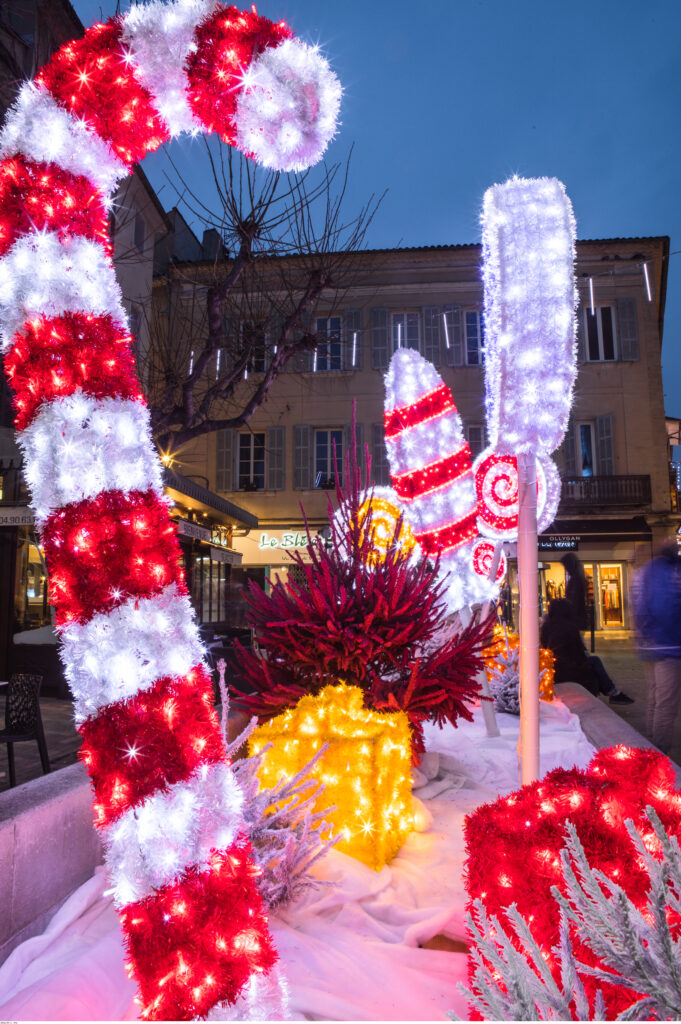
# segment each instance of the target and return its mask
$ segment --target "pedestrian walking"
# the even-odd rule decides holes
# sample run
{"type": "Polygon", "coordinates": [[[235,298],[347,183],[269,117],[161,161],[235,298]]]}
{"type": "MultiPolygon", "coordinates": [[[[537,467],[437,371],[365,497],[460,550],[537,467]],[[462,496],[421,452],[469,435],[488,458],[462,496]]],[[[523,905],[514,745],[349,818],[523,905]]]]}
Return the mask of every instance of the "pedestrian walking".
{"type": "Polygon", "coordinates": [[[677,544],[674,540],[663,545],[658,554],[640,571],[635,579],[632,591],[639,655],[645,663],[648,687],[646,720],[648,737],[664,753],[669,753],[675,734],[675,724],[681,700],[681,558],[677,544]]]}
{"type": "Polygon", "coordinates": [[[611,704],[632,704],[634,700],[619,690],[609,675],[602,661],[598,656],[587,654],[574,614],[573,607],[566,598],[552,600],[541,628],[541,646],[552,650],[555,658],[554,677],[556,683],[571,681],[579,683],[597,697],[601,692],[608,697],[611,704]]]}

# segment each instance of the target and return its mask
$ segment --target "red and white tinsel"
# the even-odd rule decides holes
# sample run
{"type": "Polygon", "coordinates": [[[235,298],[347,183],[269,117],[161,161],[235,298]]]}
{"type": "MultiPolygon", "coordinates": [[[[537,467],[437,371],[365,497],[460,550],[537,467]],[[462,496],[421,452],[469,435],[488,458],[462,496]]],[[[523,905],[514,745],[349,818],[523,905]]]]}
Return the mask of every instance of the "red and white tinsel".
{"type": "Polygon", "coordinates": [[[446,601],[451,612],[491,599],[496,595],[498,585],[476,571],[473,562],[473,550],[478,538],[476,519],[476,503],[469,446],[463,436],[462,424],[451,393],[432,364],[410,349],[399,349],[393,355],[385,380],[386,390],[384,420],[386,445],[391,469],[391,481],[423,554],[433,558],[440,554],[440,572],[447,575],[446,601]]]}
{"type": "Polygon", "coordinates": [[[149,415],[135,375],[130,336],[113,267],[108,228],[111,192],[136,162],[179,132],[215,131],[269,167],[291,172],[317,162],[335,131],[341,87],[317,49],[298,42],[286,25],[207,0],[179,0],[140,7],[89,29],[82,38],[61,47],[32,83],[23,86],[0,135],[0,342],[15,398],[17,430],[50,575],[50,588],[87,765],[95,791],[95,807],[143,1018],[180,1019],[210,1016],[281,1017],[282,991],[241,812],[242,797],[234,781],[212,704],[212,691],[180,564],[180,552],[149,430],[149,415]]]}

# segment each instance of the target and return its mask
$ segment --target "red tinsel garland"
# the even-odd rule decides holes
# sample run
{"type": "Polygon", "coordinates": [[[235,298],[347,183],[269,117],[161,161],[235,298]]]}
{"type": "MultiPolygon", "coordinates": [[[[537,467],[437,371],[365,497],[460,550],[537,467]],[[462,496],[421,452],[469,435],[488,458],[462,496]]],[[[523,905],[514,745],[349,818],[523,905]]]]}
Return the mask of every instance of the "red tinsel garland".
{"type": "Polygon", "coordinates": [[[136,374],[131,335],[113,322],[110,316],[95,316],[83,313],[68,313],[56,318],[43,317],[28,321],[5,357],[5,370],[15,393],[16,427],[20,431],[30,423],[41,404],[72,394],[79,389],[97,398],[110,397],[143,401],[142,391],[136,374]]]}
{"type": "Polygon", "coordinates": [[[111,18],[106,23],[93,25],[80,40],[75,40],[58,50],[37,76],[36,81],[46,87],[61,104],[86,122],[93,131],[108,141],[112,149],[125,164],[130,165],[156,149],[170,138],[166,124],[156,110],[151,95],[139,82],[121,40],[122,27],[119,19],[111,18]]]}
{"type": "Polygon", "coordinates": [[[130,964],[137,976],[144,1007],[141,1017],[159,1020],[176,1020],[178,1006],[182,1007],[189,1017],[203,1018],[216,1003],[216,997],[233,1002],[251,975],[270,970],[277,958],[267,926],[256,884],[257,870],[252,862],[250,845],[243,839],[231,846],[229,852],[214,852],[210,869],[200,872],[191,868],[175,883],[158,890],[154,896],[127,906],[120,916],[125,929],[130,964]]]}
{"type": "Polygon", "coordinates": [[[163,790],[174,783],[187,780],[202,765],[224,761],[224,747],[216,718],[211,680],[203,666],[198,666],[184,677],[166,677],[159,680],[148,690],[139,692],[132,700],[110,705],[96,718],[86,720],[79,728],[83,741],[79,753],[89,772],[95,791],[95,816],[98,825],[108,825],[126,809],[137,805],[153,792],[163,790]],[[194,714],[188,718],[182,711],[193,698],[194,714]]]}
{"type": "Polygon", "coordinates": [[[418,497],[424,497],[448,485],[471,472],[471,454],[469,445],[466,443],[452,454],[437,460],[419,469],[409,471],[399,474],[391,475],[391,481],[398,496],[405,501],[411,501],[418,497]]]}
{"type": "Polygon", "coordinates": [[[462,546],[477,536],[476,510],[451,524],[434,530],[420,531],[415,531],[415,535],[424,553],[433,557],[462,546]]]}
{"type": "Polygon", "coordinates": [[[224,142],[234,144],[236,137],[234,118],[239,91],[225,85],[243,74],[252,60],[267,47],[277,45],[294,34],[284,22],[276,24],[258,15],[255,11],[242,12],[233,6],[218,10],[198,27],[195,35],[197,47],[187,60],[188,99],[194,113],[210,131],[217,131],[224,142]]]}
{"type": "Polygon", "coordinates": [[[457,411],[450,388],[444,383],[409,405],[402,406],[384,414],[384,428],[386,438],[390,439],[395,437],[405,430],[435,419],[452,411],[457,411]]]}
{"type": "Polygon", "coordinates": [[[166,502],[153,493],[106,491],[94,498],[71,504],[52,514],[43,531],[43,542],[50,569],[49,583],[51,599],[57,610],[56,621],[58,625],[75,620],[86,621],[94,615],[110,609],[131,597],[148,597],[175,582],[182,594],[186,592],[175,525],[169,516],[166,502]]]}
{"type": "MultiPolygon", "coordinates": [[[[527,922],[557,982],[559,968],[552,952],[559,936],[559,908],[550,891],[554,884],[564,891],[559,853],[565,844],[565,822],[569,819],[574,823],[589,863],[619,884],[636,905],[643,907],[648,876],[634,851],[624,823],[631,818],[656,851],[658,844],[645,815],[645,806],[652,806],[669,832],[681,838],[681,794],[675,790],[672,763],[659,752],[618,746],[600,751],[585,770],[559,768],[548,773],[544,778],[475,811],[464,821],[467,856],[465,874],[469,900],[480,899],[490,913],[503,916],[503,910],[514,903],[527,922]]],[[[586,976],[582,979],[591,998],[599,987],[603,989],[609,1020],[630,1004],[636,996],[629,990],[598,983],[586,976]]],[[[589,966],[598,964],[591,950],[575,938],[576,956],[589,966]]]]}
{"type": "Polygon", "coordinates": [[[34,162],[18,156],[0,164],[0,256],[4,255],[16,240],[30,231],[56,231],[62,241],[71,236],[82,236],[98,241],[111,256],[112,248],[108,236],[108,216],[100,191],[88,179],[63,170],[56,164],[34,162]]]}

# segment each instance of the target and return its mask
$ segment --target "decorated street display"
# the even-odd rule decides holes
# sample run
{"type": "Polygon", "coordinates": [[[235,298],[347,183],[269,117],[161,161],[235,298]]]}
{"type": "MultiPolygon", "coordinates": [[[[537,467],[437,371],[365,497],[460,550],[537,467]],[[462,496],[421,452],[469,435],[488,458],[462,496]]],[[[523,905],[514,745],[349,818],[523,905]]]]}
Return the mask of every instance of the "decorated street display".
{"type": "Polygon", "coordinates": [[[485,573],[485,560],[479,551],[474,560],[474,548],[478,541],[477,517],[470,448],[464,438],[461,420],[450,389],[442,380],[434,366],[413,350],[405,348],[394,352],[385,380],[384,428],[393,489],[405,508],[405,517],[412,527],[423,556],[439,559],[439,572],[446,581],[446,601],[450,612],[493,598],[497,595],[496,582],[485,573]]]}
{"type": "Polygon", "coordinates": [[[475,471],[480,531],[492,537],[515,539],[518,533],[519,491],[517,456],[531,454],[537,460],[538,526],[540,531],[554,519],[560,495],[560,478],[550,455],[559,447],[567,427],[576,372],[575,309],[577,298],[574,273],[576,228],[572,208],[563,185],[554,178],[524,179],[515,176],[503,184],[490,187],[485,194],[482,213],[483,277],[484,284],[486,420],[490,446],[476,458],[475,471]]]}
{"type": "MultiPolygon", "coordinates": [[[[510,710],[508,704],[500,706],[500,694],[504,693],[504,701],[512,700],[514,704],[514,713],[519,713],[519,649],[520,639],[518,634],[508,630],[498,623],[494,628],[492,637],[484,652],[485,669],[492,694],[495,698],[495,705],[500,710],[510,710]]],[[[545,700],[553,700],[555,693],[555,655],[550,649],[539,648],[539,698],[545,700]]]]}
{"type": "MultiPolygon", "coordinates": [[[[330,540],[326,545],[308,535],[307,562],[297,552],[290,555],[299,572],[298,580],[276,581],[268,593],[252,582],[247,600],[247,621],[254,631],[258,649],[247,650],[237,645],[239,672],[251,693],[235,693],[233,699],[243,710],[268,718],[294,708],[300,699],[341,683],[361,689],[367,710],[405,712],[411,726],[413,755],[416,762],[424,750],[423,723],[430,720],[440,724],[471,718],[471,706],[479,691],[476,675],[483,668],[482,653],[492,623],[489,618],[445,637],[442,631],[448,613],[443,600],[443,585],[423,558],[414,562],[410,544],[401,542],[403,523],[399,515],[390,541],[373,530],[374,498],[366,496],[353,450],[347,454],[343,477],[348,489],[337,488],[337,510],[329,503],[330,540]]],[[[385,509],[376,504],[376,511],[383,517],[385,509]]]]}
{"type": "Polygon", "coordinates": [[[273,967],[276,955],[263,912],[236,785],[212,706],[212,691],[180,564],[179,547],[163,493],[159,461],[150,438],[148,412],[134,372],[130,333],[113,268],[108,226],[112,192],[134,163],[178,133],[213,131],[268,167],[293,172],[317,162],[335,131],[341,87],[316,48],[297,42],[288,26],[208,0],[179,0],[133,7],[127,14],[96,25],[57,52],[32,82],[23,86],[0,134],[0,339],[15,400],[16,419],[37,526],[44,546],[66,674],[73,693],[86,764],[95,791],[95,808],[143,1018],[172,1019],[206,1016],[221,1004],[240,1002],[232,1012],[268,1018],[282,1013],[273,967]]]}
{"type": "MultiPolygon", "coordinates": [[[[586,1019],[612,1019],[655,990],[679,1003],[678,960],[680,913],[678,891],[669,890],[669,871],[681,867],[678,840],[681,835],[681,795],[676,788],[672,763],[657,751],[618,746],[598,752],[586,769],[557,769],[512,794],[479,808],[464,824],[467,849],[466,884],[473,917],[471,923],[474,943],[469,967],[475,1005],[484,1010],[488,993],[496,999],[488,984],[490,972],[501,992],[524,1005],[525,1015],[502,1019],[537,1019],[537,1012],[527,1013],[528,982],[538,955],[544,963],[544,985],[536,1001],[550,1008],[549,994],[559,1003],[558,994],[567,977],[575,979],[568,987],[566,1003],[573,1005],[566,1019],[584,1019],[575,1009],[574,999],[582,992],[581,1006],[602,1009],[586,1019]],[[499,938],[494,921],[514,923],[505,966],[493,949],[499,938]],[[580,892],[568,856],[562,852],[568,835],[572,836],[571,850],[577,859],[584,891],[580,892]],[[652,903],[651,880],[659,872],[656,899],[652,903]],[[671,838],[664,846],[656,821],[671,838]],[[569,928],[564,925],[561,945],[561,913],[567,913],[569,928]],[[632,850],[633,829],[639,836],[638,850],[632,850]],[[525,960],[526,968],[512,954],[513,946],[525,960]],[[659,861],[667,858],[666,871],[659,861]]],[[[628,1019],[649,1019],[649,1001],[645,1001],[628,1019]]]]}
{"type": "Polygon", "coordinates": [[[321,755],[312,770],[312,776],[323,782],[324,789],[319,799],[319,808],[333,806],[326,816],[334,834],[341,838],[337,848],[378,870],[395,856],[413,825],[411,786],[411,740],[409,720],[401,710],[379,713],[365,708],[362,689],[341,683],[326,687],[316,696],[303,697],[296,706],[259,727],[248,742],[252,755],[263,751],[263,759],[259,774],[262,784],[267,787],[294,776],[321,750],[321,755]]]}

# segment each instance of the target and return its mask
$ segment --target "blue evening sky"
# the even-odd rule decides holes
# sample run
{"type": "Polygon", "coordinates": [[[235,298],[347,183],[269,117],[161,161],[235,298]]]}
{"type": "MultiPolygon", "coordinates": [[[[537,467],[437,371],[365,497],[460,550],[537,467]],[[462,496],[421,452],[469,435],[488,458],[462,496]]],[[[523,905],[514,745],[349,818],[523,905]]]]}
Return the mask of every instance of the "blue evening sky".
{"type": "MultiPolygon", "coordinates": [[[[479,212],[485,188],[515,173],[525,176],[555,175],[564,182],[574,207],[580,238],[670,235],[672,253],[681,248],[680,143],[681,77],[681,2],[677,0],[443,0],[426,0],[413,4],[383,0],[259,0],[258,12],[276,20],[285,18],[301,38],[320,43],[344,87],[341,129],[328,154],[331,161],[344,158],[351,143],[355,144],[348,210],[356,210],[371,193],[390,189],[366,239],[371,248],[479,242],[479,212]]],[[[663,353],[667,413],[680,417],[681,335],[681,253],[670,258],[663,353]]],[[[168,163],[162,151],[146,159],[144,168],[167,208],[175,204],[175,195],[164,181],[168,163]]],[[[71,0],[84,25],[116,12],[116,0],[71,0]]],[[[196,142],[178,141],[172,147],[182,161],[204,160],[196,142]]],[[[202,173],[195,165],[191,176],[200,180],[202,173]]]]}

